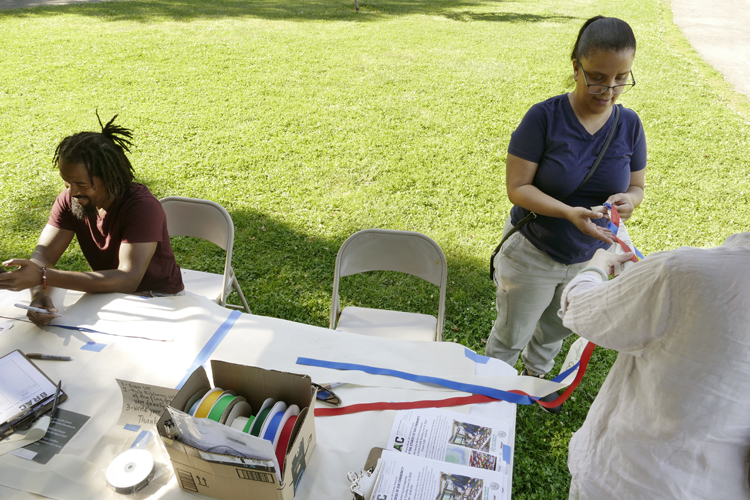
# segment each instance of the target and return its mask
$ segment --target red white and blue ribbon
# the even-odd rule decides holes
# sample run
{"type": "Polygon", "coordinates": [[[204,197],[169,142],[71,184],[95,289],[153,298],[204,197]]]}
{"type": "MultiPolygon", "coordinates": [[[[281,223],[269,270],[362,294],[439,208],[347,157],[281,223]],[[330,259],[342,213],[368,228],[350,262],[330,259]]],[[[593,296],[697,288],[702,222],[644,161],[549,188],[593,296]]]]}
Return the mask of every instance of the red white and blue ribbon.
{"type": "Polygon", "coordinates": [[[633,244],[629,245],[622,240],[618,235],[621,219],[617,210],[611,203],[604,203],[604,205],[610,212],[610,219],[607,224],[607,228],[613,233],[616,242],[620,245],[624,252],[631,252],[635,255],[629,260],[637,262],[645,257],[641,253],[633,244]]]}
{"type": "Polygon", "coordinates": [[[458,397],[439,400],[426,400],[410,402],[379,402],[359,404],[336,408],[315,408],[315,416],[327,416],[342,415],[367,411],[393,410],[438,407],[449,407],[476,403],[491,402],[500,400],[518,404],[529,405],[535,402],[547,408],[561,405],[572,393],[579,384],[583,377],[590,357],[595,347],[590,341],[586,346],[579,361],[553,379],[554,382],[560,382],[573,372],[578,369],[575,379],[567,388],[564,393],[553,401],[546,402],[519,390],[505,391],[488,387],[470,384],[466,384],[436,377],[425,376],[401,371],[364,365],[327,361],[301,357],[297,359],[297,364],[344,370],[357,370],[373,374],[393,376],[407,380],[438,385],[463,392],[470,392],[473,396],[458,397]]]}

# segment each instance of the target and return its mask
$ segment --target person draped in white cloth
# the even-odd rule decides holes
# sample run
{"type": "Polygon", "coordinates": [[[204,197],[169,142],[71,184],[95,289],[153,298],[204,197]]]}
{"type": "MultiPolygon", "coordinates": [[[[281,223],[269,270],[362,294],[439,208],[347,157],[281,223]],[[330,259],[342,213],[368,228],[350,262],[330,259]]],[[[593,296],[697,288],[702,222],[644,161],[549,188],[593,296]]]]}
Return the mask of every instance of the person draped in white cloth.
{"type": "Polygon", "coordinates": [[[593,404],[582,427],[573,435],[569,447],[568,467],[572,475],[570,499],[680,499],[749,499],[748,468],[750,461],[750,232],[729,236],[721,247],[702,249],[686,247],[653,254],[624,270],[618,278],[605,282],[614,264],[630,256],[597,251],[585,271],[577,275],[563,291],[560,314],[566,327],[602,347],[619,351],[618,357],[593,404]]]}

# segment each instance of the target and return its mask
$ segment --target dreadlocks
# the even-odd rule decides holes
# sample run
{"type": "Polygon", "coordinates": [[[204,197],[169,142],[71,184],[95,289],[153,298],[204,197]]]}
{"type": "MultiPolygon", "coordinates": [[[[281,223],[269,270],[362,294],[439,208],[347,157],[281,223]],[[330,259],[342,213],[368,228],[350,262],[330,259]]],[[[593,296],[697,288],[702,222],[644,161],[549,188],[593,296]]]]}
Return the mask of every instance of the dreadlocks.
{"type": "Polygon", "coordinates": [[[107,124],[103,125],[97,111],[96,115],[102,132],[80,132],[65,138],[58,144],[54,154],[53,162],[57,165],[59,160],[66,163],[84,163],[92,184],[94,175],[102,179],[107,195],[116,197],[122,195],[130,186],[134,178],[134,170],[125,152],[130,152],[132,134],[130,130],[113,123],[118,115],[114,116],[107,124]]]}

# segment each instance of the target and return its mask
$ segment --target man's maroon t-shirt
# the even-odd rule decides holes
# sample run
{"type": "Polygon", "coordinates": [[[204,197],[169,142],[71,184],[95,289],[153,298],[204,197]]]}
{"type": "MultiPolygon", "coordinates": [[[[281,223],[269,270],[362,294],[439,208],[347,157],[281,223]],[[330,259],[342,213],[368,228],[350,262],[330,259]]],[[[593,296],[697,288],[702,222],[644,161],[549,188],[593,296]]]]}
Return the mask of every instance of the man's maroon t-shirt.
{"type": "Polygon", "coordinates": [[[138,287],[137,292],[151,291],[170,294],[177,293],[184,289],[180,269],[177,265],[170,245],[165,214],[160,203],[145,185],[133,183],[127,192],[115,200],[103,218],[93,215],[83,220],[77,218],[71,211],[71,198],[67,190],[59,194],[52,208],[48,224],[61,229],[74,231],[84,255],[92,269],[96,271],[117,269],[119,265],[119,251],[121,242],[132,243],[157,242],[157,248],[138,287]]]}

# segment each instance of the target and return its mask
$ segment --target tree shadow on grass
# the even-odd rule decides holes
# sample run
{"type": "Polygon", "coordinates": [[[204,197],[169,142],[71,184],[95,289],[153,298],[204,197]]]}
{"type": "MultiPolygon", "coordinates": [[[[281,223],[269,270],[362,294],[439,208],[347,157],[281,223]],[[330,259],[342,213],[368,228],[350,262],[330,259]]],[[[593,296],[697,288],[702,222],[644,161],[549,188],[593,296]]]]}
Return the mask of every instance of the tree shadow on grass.
{"type": "MultiPolygon", "coordinates": [[[[323,238],[300,231],[268,214],[247,210],[229,210],[235,226],[235,239],[232,264],[241,287],[253,313],[324,327],[328,327],[336,256],[339,248],[346,238],[357,229],[329,238],[323,238]]],[[[448,275],[444,340],[459,342],[481,353],[494,317],[494,286],[489,279],[483,262],[447,251],[448,275]]],[[[340,294],[342,304],[436,314],[438,309],[439,288],[417,278],[399,273],[371,272],[342,279],[340,294]]],[[[217,273],[223,272],[224,252],[208,243],[181,238],[173,240],[173,248],[181,267],[217,273]]],[[[230,303],[239,303],[235,295],[231,295],[230,303]]]]}
{"type": "MultiPolygon", "coordinates": [[[[364,227],[339,227],[336,236],[325,238],[297,229],[269,214],[246,209],[233,210],[227,205],[236,230],[232,264],[241,287],[253,313],[328,328],[335,262],[338,249],[347,237],[364,227]]],[[[448,265],[444,340],[459,342],[481,353],[494,318],[494,286],[487,276],[486,259],[476,259],[460,251],[448,248],[442,243],[448,265]]],[[[354,304],[361,306],[437,314],[439,295],[438,287],[413,277],[399,273],[375,272],[343,278],[340,295],[343,306],[354,304]]],[[[26,191],[10,196],[6,202],[17,208],[2,223],[2,232],[10,236],[3,246],[4,257],[27,258],[33,249],[59,191],[53,185],[40,187],[33,195],[26,191]]],[[[211,243],[190,238],[174,237],[172,243],[178,264],[185,268],[221,274],[224,268],[225,252],[211,243]]],[[[76,271],[90,270],[75,240],[59,261],[57,268],[76,271]]],[[[139,178],[160,198],[160,183],[139,178]]],[[[235,294],[229,297],[231,303],[240,304],[235,294]]]]}
{"type": "Polygon", "coordinates": [[[355,11],[354,0],[306,0],[302,2],[289,2],[278,0],[252,1],[240,0],[219,0],[208,3],[202,0],[141,0],[90,2],[67,5],[50,5],[27,8],[14,8],[23,0],[0,0],[0,9],[12,9],[0,11],[0,17],[33,17],[49,15],[71,14],[94,17],[101,20],[149,22],[169,20],[183,22],[211,19],[240,18],[256,18],[270,20],[371,22],[398,16],[419,14],[444,17],[459,21],[522,22],[536,22],[563,19],[567,16],[541,16],[528,14],[472,12],[468,9],[487,9],[506,0],[407,0],[359,1],[360,11],[355,11]]]}

